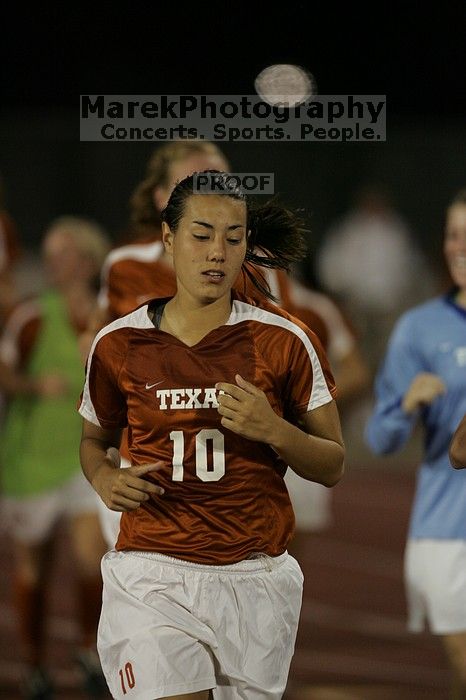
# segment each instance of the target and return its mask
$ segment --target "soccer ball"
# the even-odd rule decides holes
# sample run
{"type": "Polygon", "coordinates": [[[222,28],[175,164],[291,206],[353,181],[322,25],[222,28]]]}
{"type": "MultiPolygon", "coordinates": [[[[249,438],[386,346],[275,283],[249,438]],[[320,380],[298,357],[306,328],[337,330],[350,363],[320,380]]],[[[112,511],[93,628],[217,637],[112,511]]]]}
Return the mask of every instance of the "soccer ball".
{"type": "Polygon", "coordinates": [[[272,105],[280,103],[287,103],[290,108],[299,105],[310,97],[315,94],[315,82],[313,77],[310,73],[300,66],[289,64],[275,64],[265,68],[256,78],[254,85],[257,93],[262,99],[272,105]]]}

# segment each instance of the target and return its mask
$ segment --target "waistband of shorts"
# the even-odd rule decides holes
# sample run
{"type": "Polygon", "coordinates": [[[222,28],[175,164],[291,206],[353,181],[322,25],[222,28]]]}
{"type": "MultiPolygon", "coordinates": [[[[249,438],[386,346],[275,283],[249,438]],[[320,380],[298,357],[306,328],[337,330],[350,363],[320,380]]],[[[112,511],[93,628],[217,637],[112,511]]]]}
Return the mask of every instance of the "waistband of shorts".
{"type": "Polygon", "coordinates": [[[271,571],[277,568],[285,562],[290,556],[287,551],[275,557],[272,557],[263,553],[255,553],[248,558],[232,564],[222,565],[202,564],[172,557],[152,551],[126,550],[124,554],[147,559],[176,567],[187,568],[201,572],[218,573],[248,573],[264,571],[271,571]]]}

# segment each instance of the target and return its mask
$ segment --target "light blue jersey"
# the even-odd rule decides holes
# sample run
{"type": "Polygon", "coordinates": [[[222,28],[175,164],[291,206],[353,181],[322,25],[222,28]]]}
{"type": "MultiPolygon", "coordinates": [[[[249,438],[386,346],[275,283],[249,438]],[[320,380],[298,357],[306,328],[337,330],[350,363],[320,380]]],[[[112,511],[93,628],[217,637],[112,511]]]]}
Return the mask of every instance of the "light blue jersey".
{"type": "Polygon", "coordinates": [[[392,453],[402,448],[410,436],[417,419],[421,421],[425,431],[424,447],[425,456],[418,473],[416,491],[411,518],[409,534],[410,538],[466,539],[466,470],[454,471],[449,462],[448,449],[453,434],[466,411],[466,310],[456,305],[451,294],[432,300],[405,313],[398,322],[391,337],[385,359],[376,381],[376,405],[365,431],[366,440],[372,450],[379,454],[392,453]],[[434,373],[442,379],[447,388],[446,394],[436,398],[432,404],[410,417],[401,408],[402,399],[415,376],[422,372],[434,373]]]}

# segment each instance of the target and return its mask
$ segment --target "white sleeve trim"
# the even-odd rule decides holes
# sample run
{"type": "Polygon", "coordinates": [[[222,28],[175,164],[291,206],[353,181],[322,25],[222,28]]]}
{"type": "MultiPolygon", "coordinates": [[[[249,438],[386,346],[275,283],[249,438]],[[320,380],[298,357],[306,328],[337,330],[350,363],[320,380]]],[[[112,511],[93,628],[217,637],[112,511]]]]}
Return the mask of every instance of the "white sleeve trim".
{"type": "Polygon", "coordinates": [[[231,315],[226,325],[233,325],[240,322],[250,320],[283,328],[291,332],[301,340],[308,355],[311,363],[313,374],[313,382],[307,409],[307,412],[324,405],[334,399],[333,398],[328,388],[324,373],[317,354],[310,340],[306,334],[301,328],[291,321],[279,315],[255,306],[234,299],[231,315]]]}
{"type": "Polygon", "coordinates": [[[147,314],[148,307],[146,305],[139,308],[127,315],[117,319],[103,328],[96,336],[92,344],[87,363],[87,367],[86,376],[81,404],[78,410],[81,415],[87,420],[99,427],[103,427],[98,418],[90,396],[89,382],[90,370],[92,363],[93,354],[97,344],[101,338],[110,333],[123,328],[153,328],[153,325],[147,314]]]}

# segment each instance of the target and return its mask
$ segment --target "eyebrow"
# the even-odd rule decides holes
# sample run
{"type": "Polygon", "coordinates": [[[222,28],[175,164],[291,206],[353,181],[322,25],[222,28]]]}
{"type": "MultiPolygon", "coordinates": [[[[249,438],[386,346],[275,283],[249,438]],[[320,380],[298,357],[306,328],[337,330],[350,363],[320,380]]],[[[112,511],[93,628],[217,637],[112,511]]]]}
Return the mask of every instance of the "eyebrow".
{"type": "MultiPolygon", "coordinates": [[[[213,229],[214,227],[213,225],[207,222],[205,222],[197,220],[193,220],[193,223],[197,224],[204,227],[208,229],[213,229]]],[[[228,230],[233,230],[246,227],[242,224],[234,224],[230,226],[229,225],[228,230]]]]}

